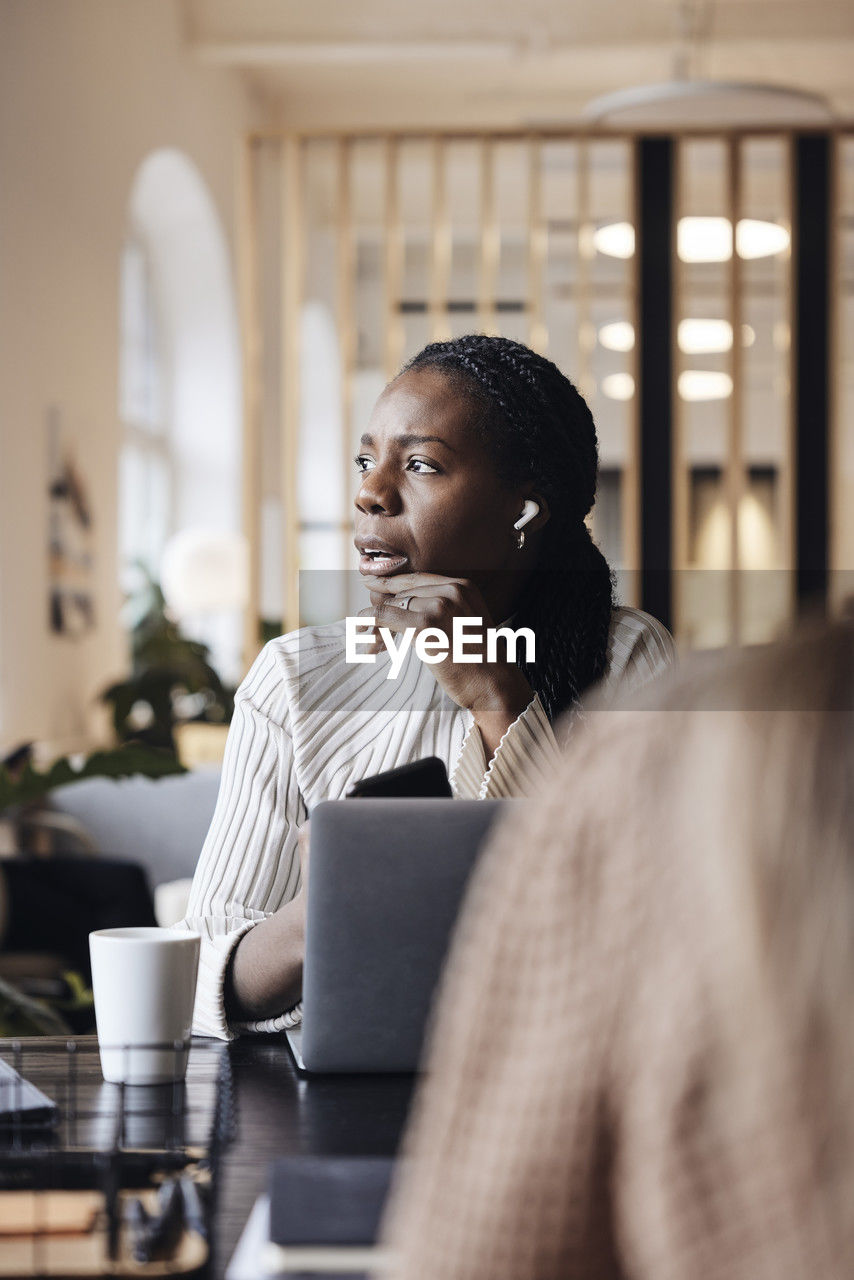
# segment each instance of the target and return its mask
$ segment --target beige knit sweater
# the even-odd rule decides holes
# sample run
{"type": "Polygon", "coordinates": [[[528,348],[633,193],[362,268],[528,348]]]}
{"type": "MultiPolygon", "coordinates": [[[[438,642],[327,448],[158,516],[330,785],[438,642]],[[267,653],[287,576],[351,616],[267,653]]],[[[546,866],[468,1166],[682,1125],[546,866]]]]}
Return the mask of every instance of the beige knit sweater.
{"type": "MultiPolygon", "coordinates": [[[[541,798],[502,831],[482,862],[454,946],[431,1045],[429,1076],[421,1089],[407,1143],[412,1167],[393,1197],[385,1230],[400,1259],[394,1280],[610,1280],[800,1280],[854,1275],[850,1124],[850,1088],[843,1101],[817,1038],[804,1033],[808,1020],[823,1028],[807,997],[802,1011],[791,991],[805,990],[802,968],[825,965],[774,925],[785,913],[771,867],[803,865],[813,854],[786,813],[772,814],[753,844],[757,850],[771,830],[768,864],[744,851],[745,820],[788,791],[791,805],[809,804],[810,759],[798,759],[808,713],[704,709],[598,711],[541,798]]],[[[845,844],[846,927],[851,924],[852,836],[839,821],[832,838],[845,844]]],[[[850,943],[841,943],[844,966],[839,992],[851,989],[850,943]]],[[[848,1049],[851,1018],[840,1001],[848,1049]]]]}

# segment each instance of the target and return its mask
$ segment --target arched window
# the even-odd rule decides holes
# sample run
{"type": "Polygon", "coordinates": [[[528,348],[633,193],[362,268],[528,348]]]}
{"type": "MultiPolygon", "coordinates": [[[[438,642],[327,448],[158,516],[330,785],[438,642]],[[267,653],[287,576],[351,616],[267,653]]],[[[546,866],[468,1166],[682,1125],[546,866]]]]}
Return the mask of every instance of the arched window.
{"type": "Polygon", "coordinates": [[[119,479],[119,570],[122,587],[131,590],[133,566],[140,561],[156,579],[163,550],[172,526],[171,505],[173,484],[171,440],[168,418],[169,393],[161,327],[156,304],[152,266],[145,241],[139,233],[131,229],[123,246],[120,288],[120,352],[119,411],[122,434],[119,479]]]}
{"type": "MultiPolygon", "coordinates": [[[[172,536],[188,530],[219,536],[239,533],[241,522],[240,364],[238,328],[229,250],[217,210],[196,165],[176,149],[161,149],[148,156],[138,170],[131,192],[121,274],[121,342],[119,396],[121,431],[119,490],[119,532],[120,576],[126,585],[134,561],[141,561],[159,581],[164,550],[172,536]]],[[[209,644],[214,664],[227,680],[240,675],[241,615],[234,606],[181,619],[184,632],[209,644]]]]}

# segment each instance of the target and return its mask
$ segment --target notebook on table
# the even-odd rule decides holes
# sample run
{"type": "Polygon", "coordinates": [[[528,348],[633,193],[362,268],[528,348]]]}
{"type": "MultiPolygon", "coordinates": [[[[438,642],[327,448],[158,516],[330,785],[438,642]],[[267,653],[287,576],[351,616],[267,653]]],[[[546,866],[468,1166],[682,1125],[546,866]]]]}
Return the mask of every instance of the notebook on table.
{"type": "Polygon", "coordinates": [[[307,909],[302,1025],[286,1033],[299,1068],[312,1072],[411,1072],[417,1068],[431,1005],[452,931],[472,868],[495,821],[520,801],[473,801],[434,799],[355,799],[321,803],[312,811],[310,872],[307,909]]]}
{"type": "Polygon", "coordinates": [[[16,1071],[10,1064],[0,1057],[0,1131],[40,1129],[58,1123],[59,1109],[55,1103],[16,1071]]]}
{"type": "Polygon", "coordinates": [[[280,1158],[272,1166],[269,1188],[270,1215],[269,1242],[262,1255],[266,1269],[271,1272],[294,1271],[362,1272],[381,1269],[387,1261],[377,1245],[381,1218],[391,1181],[394,1160],[387,1157],[305,1157],[280,1158]]]}
{"type": "Polygon", "coordinates": [[[395,1165],[392,1157],[297,1156],[280,1158],[271,1165],[267,1194],[258,1198],[226,1272],[226,1280],[264,1280],[269,1277],[294,1274],[336,1276],[376,1275],[390,1268],[392,1259],[388,1251],[377,1244],[381,1221],[395,1165]]]}

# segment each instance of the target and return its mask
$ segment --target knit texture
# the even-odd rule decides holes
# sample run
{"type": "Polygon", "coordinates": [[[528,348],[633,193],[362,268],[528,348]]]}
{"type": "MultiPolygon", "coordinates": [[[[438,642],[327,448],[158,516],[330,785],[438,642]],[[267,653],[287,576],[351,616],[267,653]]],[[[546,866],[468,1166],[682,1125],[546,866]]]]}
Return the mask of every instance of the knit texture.
{"type": "MultiPolygon", "coordinates": [[[[723,859],[734,838],[731,808],[758,805],[768,717],[731,710],[660,711],[645,709],[592,711],[557,773],[536,801],[502,828],[481,860],[456,934],[432,1034],[426,1073],[405,1144],[409,1168],[393,1195],[384,1234],[399,1259],[393,1280],[799,1280],[851,1275],[852,1223],[832,1206],[851,1202],[850,1151],[833,1174],[833,1116],[827,1116],[821,1044],[793,1031],[785,948],[759,988],[764,956],[741,944],[774,918],[774,893],[750,860],[723,859]]],[[[811,850],[801,846],[786,865],[806,867],[811,850]]]]}

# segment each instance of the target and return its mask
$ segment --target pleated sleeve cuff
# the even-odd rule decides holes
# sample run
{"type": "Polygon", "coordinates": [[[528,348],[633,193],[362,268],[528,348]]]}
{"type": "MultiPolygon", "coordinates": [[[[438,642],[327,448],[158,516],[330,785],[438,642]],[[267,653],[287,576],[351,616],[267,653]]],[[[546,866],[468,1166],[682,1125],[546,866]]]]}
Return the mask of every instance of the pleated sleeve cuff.
{"type": "Polygon", "coordinates": [[[452,789],[456,797],[466,799],[478,799],[487,768],[487,761],[482,739],[477,724],[473,720],[464,738],[460,753],[450,779],[452,789]]]}
{"type": "Polygon", "coordinates": [[[225,1014],[224,992],[225,976],[230,958],[238,942],[253,927],[254,921],[246,921],[223,932],[215,931],[210,920],[195,921],[191,918],[177,926],[194,929],[202,934],[193,1022],[193,1034],[227,1040],[233,1039],[236,1033],[228,1024],[225,1014]]]}
{"type": "Polygon", "coordinates": [[[263,1020],[228,1022],[225,1012],[224,991],[226,973],[232,953],[240,940],[258,921],[246,921],[221,932],[215,931],[212,921],[205,921],[202,928],[191,919],[180,922],[179,928],[189,928],[202,934],[198,976],[192,1032],[196,1035],[231,1040],[241,1033],[279,1032],[300,1024],[302,1019],[301,1003],[275,1017],[263,1020]]]}
{"type": "Polygon", "coordinates": [[[272,1018],[260,1021],[236,1022],[230,1024],[231,1029],[234,1034],[245,1033],[258,1033],[281,1032],[300,1025],[302,1021],[302,1002],[292,1008],[272,1018]]]}
{"type": "Polygon", "coordinates": [[[487,762],[481,735],[474,722],[466,735],[451,779],[454,792],[459,798],[482,799],[524,797],[552,772],[560,758],[561,752],[547,716],[537,695],[506,731],[491,761],[487,762]]]}

